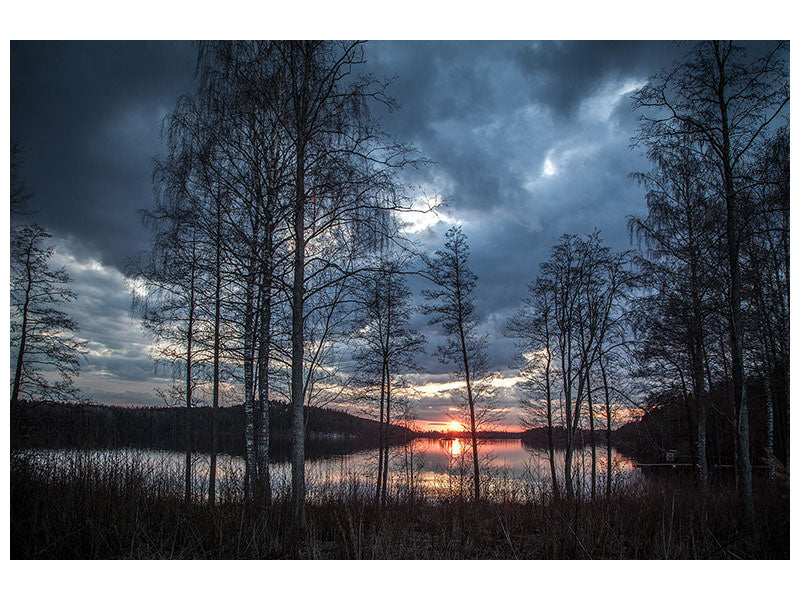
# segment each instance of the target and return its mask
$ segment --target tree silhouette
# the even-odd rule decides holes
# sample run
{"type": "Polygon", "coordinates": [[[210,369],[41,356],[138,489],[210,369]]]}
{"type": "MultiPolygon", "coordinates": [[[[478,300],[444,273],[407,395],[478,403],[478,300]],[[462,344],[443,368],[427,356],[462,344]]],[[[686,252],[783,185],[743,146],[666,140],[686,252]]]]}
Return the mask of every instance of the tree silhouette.
{"type": "Polygon", "coordinates": [[[763,56],[751,60],[744,49],[729,42],[699,42],[677,66],[652,78],[634,97],[635,103],[643,112],[638,140],[650,146],[680,142],[688,137],[697,140],[697,159],[706,161],[714,177],[713,182],[726,207],[726,232],[731,360],[737,439],[737,469],[741,505],[749,530],[754,529],[755,515],[752,488],[752,470],[750,462],[750,432],[743,347],[745,336],[742,314],[742,285],[740,255],[743,241],[743,211],[747,193],[745,173],[753,155],[789,102],[789,83],[784,43],[777,44],[763,56]]]}
{"type": "Polygon", "coordinates": [[[358,387],[365,390],[362,396],[371,399],[378,390],[378,416],[380,425],[378,470],[376,490],[376,501],[385,506],[388,475],[389,433],[392,423],[392,403],[397,401],[393,394],[400,385],[399,376],[416,368],[415,355],[423,349],[424,337],[409,327],[412,310],[412,295],[404,280],[404,263],[396,258],[382,258],[375,270],[362,274],[356,293],[359,303],[352,341],[356,344],[353,355],[360,377],[358,387]]]}
{"type": "Polygon", "coordinates": [[[305,519],[304,441],[305,437],[304,408],[309,377],[305,372],[305,326],[316,296],[323,295],[352,274],[357,260],[379,239],[385,239],[393,210],[403,206],[404,199],[396,195],[392,172],[407,164],[408,149],[385,138],[370,115],[370,100],[392,104],[385,94],[385,86],[368,77],[357,79],[351,75],[354,67],[364,61],[363,43],[357,42],[332,42],[303,41],[276,43],[272,47],[272,55],[277,64],[273,98],[283,133],[292,145],[293,175],[289,218],[292,253],[291,274],[286,289],[291,309],[291,399],[293,414],[292,477],[292,514],[295,525],[302,529],[305,519]],[[344,262],[331,259],[337,252],[347,257],[344,262]]]}
{"type": "Polygon", "coordinates": [[[541,264],[539,277],[529,287],[529,293],[520,312],[509,321],[508,328],[510,334],[519,340],[520,354],[518,358],[528,397],[521,404],[531,424],[537,420],[540,410],[537,396],[544,393],[546,419],[554,495],[558,496],[553,453],[552,431],[556,417],[554,408],[557,402],[563,409],[557,415],[566,432],[564,479],[567,497],[574,497],[572,461],[584,409],[589,424],[592,460],[591,483],[592,498],[596,496],[596,455],[594,390],[603,390],[607,435],[607,494],[610,494],[610,451],[611,391],[608,380],[608,369],[612,358],[626,343],[626,323],[628,294],[635,280],[627,267],[630,258],[627,253],[616,254],[602,244],[596,232],[584,238],[566,234],[553,249],[549,259],[541,264]],[[599,370],[601,383],[597,383],[599,370]]]}
{"type": "Polygon", "coordinates": [[[644,218],[629,218],[629,228],[646,244],[647,254],[639,259],[639,266],[652,294],[641,295],[636,302],[641,313],[638,323],[642,341],[649,347],[640,354],[643,363],[670,361],[682,378],[686,372],[691,383],[691,397],[683,393],[694,432],[693,456],[701,486],[708,484],[707,429],[708,400],[705,379],[708,339],[713,332],[711,314],[717,310],[723,287],[717,272],[719,239],[717,224],[721,215],[721,208],[714,194],[708,189],[702,163],[697,160],[691,149],[685,146],[674,147],[653,147],[649,153],[656,167],[652,172],[636,174],[637,179],[647,187],[648,216],[644,218]],[[659,326],[663,319],[669,320],[668,331],[659,326]]]}
{"type": "Polygon", "coordinates": [[[423,313],[431,315],[430,325],[439,325],[447,337],[445,344],[437,348],[441,362],[457,364],[459,376],[463,377],[466,388],[466,406],[472,445],[474,496],[476,502],[480,500],[480,480],[477,437],[480,425],[488,420],[491,415],[491,396],[486,381],[488,359],[486,354],[487,338],[476,333],[478,323],[475,315],[473,293],[478,279],[468,266],[469,248],[467,240],[460,227],[455,226],[446,231],[444,249],[436,251],[434,257],[427,259],[426,277],[438,287],[422,291],[427,302],[423,307],[423,313]],[[479,397],[483,405],[478,409],[479,397]]]}
{"type": "Polygon", "coordinates": [[[21,226],[11,232],[11,347],[16,350],[16,361],[11,396],[12,405],[25,400],[75,400],[81,398],[72,380],[79,374],[81,360],[86,351],[85,342],[77,337],[78,325],[61,307],[75,299],[76,295],[69,286],[70,278],[64,268],[53,269],[50,264],[54,249],[45,242],[52,236],[38,225],[21,226]]]}

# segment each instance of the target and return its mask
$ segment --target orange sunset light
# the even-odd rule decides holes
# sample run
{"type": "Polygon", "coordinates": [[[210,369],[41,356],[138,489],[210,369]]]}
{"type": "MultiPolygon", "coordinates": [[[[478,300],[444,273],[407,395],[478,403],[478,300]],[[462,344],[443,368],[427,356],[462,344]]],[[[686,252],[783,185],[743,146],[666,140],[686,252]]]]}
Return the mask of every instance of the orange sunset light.
{"type": "Polygon", "coordinates": [[[448,424],[448,430],[453,432],[462,430],[462,424],[456,421],[450,421],[448,424]]]}

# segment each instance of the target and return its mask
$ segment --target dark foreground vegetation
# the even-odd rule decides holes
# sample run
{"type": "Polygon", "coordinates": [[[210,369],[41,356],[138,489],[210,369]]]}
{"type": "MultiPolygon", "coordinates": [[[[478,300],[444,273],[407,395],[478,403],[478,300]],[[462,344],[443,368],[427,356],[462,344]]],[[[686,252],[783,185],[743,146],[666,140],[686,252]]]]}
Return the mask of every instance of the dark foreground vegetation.
{"type": "Polygon", "coordinates": [[[600,498],[593,502],[554,502],[543,496],[539,500],[462,502],[454,498],[405,497],[391,493],[382,511],[356,482],[329,490],[307,506],[307,522],[302,534],[293,533],[289,496],[277,495],[268,509],[223,493],[215,506],[185,502],[164,474],[153,472],[134,460],[123,460],[117,465],[78,459],[66,468],[17,455],[11,461],[11,559],[88,559],[111,558],[152,559],[282,558],[369,559],[558,559],[601,558],[660,559],[789,558],[788,490],[781,481],[771,489],[765,479],[756,478],[757,534],[749,537],[737,519],[736,498],[731,482],[716,482],[702,495],[690,478],[649,478],[643,486],[619,490],[611,499],[600,498]]]}

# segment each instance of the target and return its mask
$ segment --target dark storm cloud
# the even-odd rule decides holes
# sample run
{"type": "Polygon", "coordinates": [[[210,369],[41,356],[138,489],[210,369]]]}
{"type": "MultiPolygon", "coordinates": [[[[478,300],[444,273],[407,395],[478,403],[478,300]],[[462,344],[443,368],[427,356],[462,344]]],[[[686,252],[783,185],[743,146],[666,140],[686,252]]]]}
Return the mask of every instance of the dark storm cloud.
{"type": "MultiPolygon", "coordinates": [[[[441,212],[450,220],[418,234],[428,248],[441,246],[443,233],[452,222],[461,223],[472,248],[471,266],[480,279],[476,292],[476,309],[483,322],[480,330],[490,335],[490,358],[492,369],[504,370],[513,362],[514,342],[504,336],[505,324],[516,309],[553,245],[563,233],[585,234],[599,229],[604,240],[615,249],[627,248],[626,215],[642,210],[642,193],[627,176],[648,166],[639,153],[630,150],[630,138],[637,124],[628,96],[652,74],[669,65],[682,50],[669,42],[466,42],[416,43],[384,42],[370,45],[368,59],[371,70],[378,75],[397,76],[391,88],[402,109],[384,117],[388,129],[402,140],[413,144],[434,163],[407,179],[447,201],[441,212]]],[[[422,363],[432,374],[448,371],[431,356],[422,363]]],[[[441,336],[431,331],[429,348],[432,353],[441,336]]]]}
{"type": "Polygon", "coordinates": [[[403,108],[386,119],[391,131],[399,137],[416,145],[423,154],[433,160],[439,178],[448,177],[452,183],[452,196],[460,209],[476,209],[500,203],[514,206],[524,194],[521,187],[530,164],[540,165],[547,147],[563,137],[563,128],[569,128],[576,109],[605,85],[629,79],[642,79],[671,61],[675,48],[667,43],[605,42],[544,42],[522,43],[500,42],[462,42],[416,43],[384,42],[371,45],[369,55],[371,69],[379,74],[397,77],[390,90],[403,108]]]}
{"type": "MultiPolygon", "coordinates": [[[[561,234],[600,231],[604,241],[616,249],[628,248],[626,215],[644,211],[643,194],[627,175],[647,168],[646,159],[628,147],[637,122],[628,95],[651,74],[667,67],[688,48],[662,42],[377,42],[367,45],[367,69],[380,78],[396,77],[389,90],[401,106],[399,111],[381,114],[386,131],[399,140],[416,146],[433,164],[402,175],[414,192],[444,199],[440,221],[414,233],[428,251],[441,246],[444,232],[454,222],[462,225],[472,248],[471,266],[479,278],[475,306],[481,321],[480,331],[489,335],[490,367],[508,380],[515,350],[513,341],[504,335],[506,321],[518,308],[529,284],[561,234]]],[[[163,151],[159,141],[160,123],[179,95],[193,89],[194,55],[191,43],[64,43],[14,42],[11,49],[11,133],[26,149],[26,177],[41,224],[54,232],[80,297],[73,310],[90,345],[89,361],[79,384],[95,391],[96,400],[124,402],[141,393],[154,402],[149,340],[130,317],[130,289],[122,274],[129,256],[146,248],[149,237],[136,212],[152,205],[152,158],[163,151]]],[[[433,354],[442,334],[427,327],[426,316],[414,315],[413,325],[427,334],[429,354],[418,359],[428,381],[452,381],[453,366],[440,364],[433,354]]],[[[419,409],[433,419],[453,402],[452,392],[436,392],[424,397],[419,409]]],[[[505,409],[516,405],[518,389],[504,386],[498,393],[505,409]]],[[[419,303],[424,280],[409,281],[419,303]]]]}
{"type": "Polygon", "coordinates": [[[514,52],[514,59],[522,74],[530,96],[545,104],[562,118],[570,119],[579,108],[581,100],[593,94],[609,79],[629,77],[647,77],[657,70],[669,65],[676,55],[677,46],[668,42],[622,41],[569,41],[565,42],[537,43],[522,46],[514,52]]]}
{"type": "Polygon", "coordinates": [[[25,179],[34,195],[32,205],[41,224],[60,236],[77,238],[96,259],[123,268],[128,256],[143,249],[147,239],[136,211],[150,206],[152,201],[151,173],[153,157],[160,151],[159,138],[161,120],[180,94],[190,91],[193,77],[193,50],[190,43],[150,42],[13,42],[11,50],[11,134],[25,149],[25,179]]]}

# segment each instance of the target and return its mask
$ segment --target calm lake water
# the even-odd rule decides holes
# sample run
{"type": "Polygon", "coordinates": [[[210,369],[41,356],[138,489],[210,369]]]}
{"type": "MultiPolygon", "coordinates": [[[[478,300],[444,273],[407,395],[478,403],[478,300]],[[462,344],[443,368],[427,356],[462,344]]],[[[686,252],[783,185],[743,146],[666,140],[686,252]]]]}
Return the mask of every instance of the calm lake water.
{"type": "MultiPolygon", "coordinates": [[[[390,448],[389,491],[394,496],[407,496],[411,489],[416,497],[435,501],[444,497],[471,495],[472,455],[468,440],[419,438],[405,445],[390,448]]],[[[479,451],[483,496],[499,500],[528,500],[550,491],[550,470],[547,449],[526,446],[519,440],[481,440],[479,451]]],[[[87,460],[117,470],[133,465],[142,465],[150,476],[182,491],[184,483],[185,452],[136,449],[110,450],[28,450],[40,461],[66,470],[87,460]]],[[[306,464],[308,495],[311,501],[351,494],[374,495],[378,450],[372,449],[308,460],[306,464]]],[[[222,498],[240,497],[245,466],[243,457],[222,454],[217,457],[217,494],[222,498]]],[[[612,483],[613,487],[637,485],[642,476],[632,459],[612,449],[612,483]]],[[[575,451],[573,471],[576,487],[589,493],[591,462],[589,447],[575,451]]],[[[198,499],[207,494],[209,465],[209,455],[192,454],[193,485],[198,499]]],[[[288,492],[292,469],[287,461],[270,464],[272,487],[277,494],[288,492]]],[[[598,446],[597,453],[598,494],[605,491],[606,449],[598,446]]],[[[556,452],[556,471],[563,477],[564,450],[556,452]]]]}

